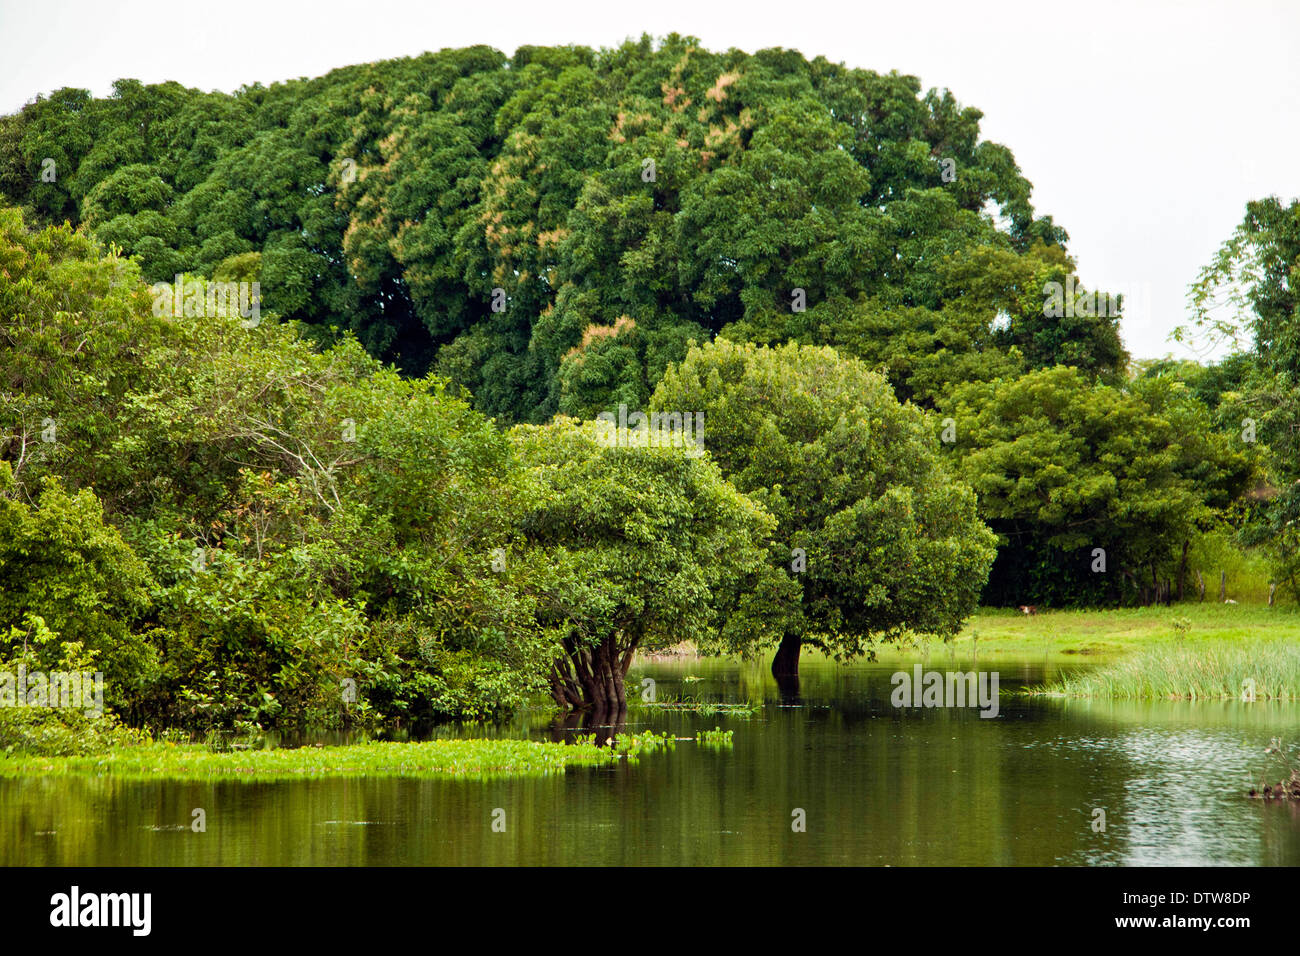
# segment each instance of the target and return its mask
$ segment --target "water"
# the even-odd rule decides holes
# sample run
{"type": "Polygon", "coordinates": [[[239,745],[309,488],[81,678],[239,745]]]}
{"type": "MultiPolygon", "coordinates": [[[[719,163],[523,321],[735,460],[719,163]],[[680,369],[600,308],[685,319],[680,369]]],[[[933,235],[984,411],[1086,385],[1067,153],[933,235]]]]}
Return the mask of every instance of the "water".
{"type": "MultiPolygon", "coordinates": [[[[685,660],[641,665],[632,676],[655,678],[658,694],[764,702],[754,718],[706,717],[633,708],[628,729],[649,728],[691,738],[698,729],[735,729],[734,748],[715,752],[685,740],[632,766],[575,770],[556,777],[487,781],[373,778],[270,783],[208,782],[136,782],[78,777],[0,780],[0,865],[505,865],[509,864],[758,865],[801,864],[884,865],[1300,865],[1300,807],[1246,799],[1251,779],[1281,777],[1281,762],[1262,753],[1273,736],[1287,737],[1300,721],[1300,706],[1256,703],[1130,703],[1023,698],[1013,691],[1052,675],[1045,662],[980,662],[1000,673],[1003,693],[999,717],[981,720],[976,710],[894,709],[889,676],[912,660],[847,667],[805,660],[799,705],[785,705],[761,665],[685,660]],[[207,832],[190,831],[193,808],[206,811],[207,832]],[[505,810],[505,833],[491,829],[496,809],[505,810]],[[807,832],[792,832],[795,810],[803,810],[807,832]],[[1105,811],[1105,832],[1094,832],[1095,808],[1105,811]]],[[[546,731],[523,722],[495,731],[545,738],[546,731]]],[[[932,669],[956,669],[945,657],[928,662],[932,669]]]]}

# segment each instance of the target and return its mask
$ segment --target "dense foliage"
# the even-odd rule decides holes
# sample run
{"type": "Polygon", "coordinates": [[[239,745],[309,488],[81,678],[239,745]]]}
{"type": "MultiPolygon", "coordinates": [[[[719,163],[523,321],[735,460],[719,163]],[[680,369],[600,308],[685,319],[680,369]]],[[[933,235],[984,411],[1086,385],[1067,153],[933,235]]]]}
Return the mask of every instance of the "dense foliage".
{"type": "Polygon", "coordinates": [[[61,89],[0,124],[0,192],[46,221],[70,220],[139,259],[146,281],[169,281],[179,271],[211,276],[239,259],[261,280],[266,308],[309,324],[322,341],[351,330],[371,353],[417,375],[432,367],[470,390],[477,408],[507,421],[544,422],[556,411],[587,417],[620,402],[643,407],[667,365],[684,357],[687,341],[724,332],[733,339],[827,344],[886,366],[904,393],[932,397],[949,383],[1064,362],[1112,376],[1125,364],[1115,316],[1087,315],[1048,321],[1042,315],[1042,285],[1073,273],[1063,230],[1031,209],[1030,188],[1006,147],[979,139],[980,112],[903,75],[852,69],[784,50],[709,52],[690,39],[671,35],[656,46],[647,38],[612,49],[522,47],[511,57],[481,46],[341,69],[324,77],[220,94],[122,80],[108,99],[61,89]]]}
{"type": "Polygon", "coordinates": [[[140,718],[209,726],[288,722],[331,725],[379,713],[404,718],[501,713],[544,686],[552,648],[518,588],[490,570],[491,552],[513,535],[510,441],[439,381],[403,379],[348,341],[321,353],[273,319],[251,327],[234,314],[192,319],[155,317],[131,261],[97,255],[90,241],[63,226],[30,234],[10,211],[0,215],[5,393],[14,415],[1,440],[6,480],[0,491],[5,623],[36,613],[59,635],[103,656],[105,674],[140,718]],[[110,511],[120,528],[105,526],[101,508],[110,511]],[[55,478],[80,490],[69,497],[55,478]]]}
{"type": "Polygon", "coordinates": [[[1236,348],[1232,359],[1225,364],[1233,370],[1222,391],[1219,417],[1231,428],[1240,427],[1261,445],[1268,481],[1254,494],[1241,530],[1244,541],[1261,546],[1270,557],[1274,580],[1288,585],[1293,595],[1300,601],[1300,199],[1285,203],[1273,196],[1248,203],[1243,221],[1206,266],[1191,289],[1192,330],[1180,329],[1180,335],[1207,334],[1213,341],[1230,341],[1236,348]]]}
{"type": "Polygon", "coordinates": [[[895,637],[907,629],[942,635],[953,635],[975,606],[994,554],[993,537],[977,516],[975,496],[951,475],[926,416],[914,406],[900,405],[886,381],[859,361],[839,357],[833,350],[792,344],[776,349],[720,340],[692,351],[663,377],[651,403],[656,412],[704,410],[704,444],[740,489],[761,502],[777,520],[773,564],[787,568],[802,590],[795,616],[784,621],[784,653],[797,657],[800,642],[813,643],[841,658],[860,654],[872,639],[895,637]]]}
{"type": "MultiPolygon", "coordinates": [[[[1238,351],[1223,363],[1130,363],[1117,333],[1122,302],[1082,286],[1059,226],[1037,212],[1009,149],[979,137],[980,112],[907,76],[848,68],[786,50],[713,53],[678,35],[596,51],[582,47],[447,50],[224,95],[121,79],[107,98],[60,89],[1,122],[0,216],[0,660],[73,661],[105,671],[110,707],[129,723],[209,729],[370,724],[499,715],[547,692],[564,706],[619,708],[635,651],[689,639],[705,650],[752,652],[776,644],[778,672],[793,672],[803,642],[845,658],[909,631],[951,635],[977,603],[1126,604],[1179,597],[1200,556],[1230,539],[1268,554],[1276,582],[1300,579],[1300,348],[1294,304],[1300,257],[1300,204],[1261,199],[1192,288],[1194,328],[1238,336],[1238,351]],[[621,432],[627,410],[704,427],[667,444],[621,432]],[[1230,322],[1212,311],[1223,288],[1239,310],[1230,322]]],[[[10,727],[12,740],[71,740],[26,718],[10,727]]]]}
{"type": "Polygon", "coordinates": [[[1003,540],[987,592],[991,603],[1014,604],[1027,597],[1058,605],[1125,602],[1138,596],[1150,601],[1172,576],[1180,593],[1184,590],[1190,541],[1244,491],[1254,471],[1249,447],[1231,435],[1215,430],[1204,406],[1167,377],[1144,378],[1124,390],[1091,381],[1076,368],[1065,366],[1033,372],[1009,383],[973,383],[960,389],[950,407],[961,471],[980,497],[984,515],[1003,540]]]}

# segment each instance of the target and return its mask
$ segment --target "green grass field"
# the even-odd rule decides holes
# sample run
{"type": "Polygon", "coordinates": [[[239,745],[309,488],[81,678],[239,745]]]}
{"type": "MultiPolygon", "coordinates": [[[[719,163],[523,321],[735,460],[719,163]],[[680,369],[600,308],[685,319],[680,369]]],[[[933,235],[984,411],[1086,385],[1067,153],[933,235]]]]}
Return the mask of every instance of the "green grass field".
{"type": "MultiPolygon", "coordinates": [[[[979,655],[1120,657],[1140,650],[1181,644],[1188,647],[1257,639],[1300,642],[1300,610],[1294,606],[1228,605],[1207,602],[1143,608],[1043,611],[1029,617],[1016,610],[982,609],[973,616],[953,642],[958,653],[965,653],[977,647],[979,655]],[[1190,624],[1181,637],[1173,622],[1181,618],[1190,624]]],[[[931,639],[931,651],[944,648],[943,642],[931,639]]],[[[915,649],[923,642],[916,640],[903,645],[915,649]]]]}
{"type": "MultiPolygon", "coordinates": [[[[1228,605],[1208,602],[1144,608],[1079,611],[1045,611],[1028,617],[1019,611],[981,609],[950,646],[930,641],[929,651],[948,650],[958,654],[978,653],[981,659],[1036,657],[1060,662],[1072,660],[1100,665],[1043,687],[1044,692],[1067,696],[1134,700],[1173,699],[1202,700],[1240,698],[1246,686],[1257,700],[1300,700],[1300,610],[1293,606],[1268,607],[1265,603],[1228,605]]],[[[907,647],[886,653],[913,653],[925,643],[914,641],[907,647]]]]}
{"type": "MultiPolygon", "coordinates": [[[[1016,609],[980,608],[967,622],[959,634],[949,642],[934,637],[916,636],[874,646],[879,658],[912,657],[924,651],[1013,657],[1022,659],[1046,657],[1060,661],[1089,659],[1091,663],[1119,658],[1144,649],[1181,646],[1194,647],[1258,639],[1300,642],[1300,607],[1289,604],[1270,608],[1264,603],[1226,605],[1211,601],[1164,606],[1097,610],[1043,610],[1029,617],[1016,609]],[[1188,623],[1181,636],[1175,620],[1188,623]]],[[[662,653],[638,656],[640,662],[695,658],[696,650],[688,641],[662,653]]],[[[815,656],[818,652],[805,647],[804,656],[815,656]]]]}

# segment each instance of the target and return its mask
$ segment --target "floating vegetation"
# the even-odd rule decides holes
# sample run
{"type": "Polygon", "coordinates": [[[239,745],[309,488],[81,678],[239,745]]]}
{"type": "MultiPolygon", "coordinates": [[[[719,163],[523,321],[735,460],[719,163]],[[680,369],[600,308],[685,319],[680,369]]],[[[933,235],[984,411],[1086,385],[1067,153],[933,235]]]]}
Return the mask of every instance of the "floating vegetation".
{"type": "Polygon", "coordinates": [[[676,738],[669,735],[647,731],[640,734],[631,734],[621,733],[611,737],[604,745],[594,743],[594,735],[584,735],[576,738],[576,743],[583,746],[593,746],[618,756],[635,761],[639,756],[674,747],[676,738]]]}
{"type": "Polygon", "coordinates": [[[731,717],[744,718],[753,717],[759,712],[761,705],[746,702],[734,703],[704,700],[687,697],[670,697],[654,702],[645,702],[643,706],[678,712],[690,713],[702,716],[716,716],[723,715],[731,717]]]}
{"type": "Polygon", "coordinates": [[[716,749],[730,749],[733,745],[734,730],[724,730],[716,727],[712,730],[697,731],[696,740],[702,747],[716,749]]]}
{"type": "Polygon", "coordinates": [[[603,747],[586,738],[572,744],[511,739],[445,739],[416,743],[373,742],[344,746],[214,752],[201,745],[178,746],[167,742],[117,748],[103,755],[55,757],[0,753],[0,776],[41,776],[75,774],[137,778],[223,778],[258,781],[320,777],[370,776],[423,776],[490,777],[560,773],[571,767],[608,765],[673,746],[669,738],[649,733],[619,736],[603,747]]]}

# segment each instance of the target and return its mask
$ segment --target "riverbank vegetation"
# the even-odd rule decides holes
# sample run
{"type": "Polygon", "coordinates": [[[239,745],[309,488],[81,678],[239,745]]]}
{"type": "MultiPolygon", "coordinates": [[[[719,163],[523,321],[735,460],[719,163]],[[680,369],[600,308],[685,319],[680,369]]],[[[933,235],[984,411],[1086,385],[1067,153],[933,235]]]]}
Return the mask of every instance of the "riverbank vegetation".
{"type": "MultiPolygon", "coordinates": [[[[801,648],[846,660],[910,635],[1013,643],[1017,624],[969,617],[978,605],[1125,608],[1217,599],[1221,574],[1280,605],[1298,597],[1300,354],[1293,332],[1300,204],[1261,199],[1198,280],[1187,335],[1239,335],[1239,348],[1222,363],[1130,362],[1117,332],[1122,303],[1080,283],[1064,229],[1036,210],[1010,149],[980,138],[980,112],[905,75],[857,70],[783,50],[713,53],[677,35],[598,51],[582,47],[446,50],[223,95],[122,79],[107,98],[61,89],[0,120],[0,285],[0,671],[102,670],[111,734],[393,727],[500,718],[542,698],[604,724],[625,712],[633,658],[688,641],[705,653],[773,654],[778,678],[795,677],[801,648]],[[1241,291],[1235,326],[1208,305],[1225,283],[1241,291]]],[[[74,718],[0,718],[0,748],[75,753],[78,734],[102,744],[74,718]]]]}
{"type": "Polygon", "coordinates": [[[1264,638],[1256,636],[1236,642],[1217,641],[1147,649],[1082,674],[1064,677],[1059,683],[1046,687],[1045,692],[1071,696],[1122,699],[1174,699],[1207,700],[1235,699],[1250,702],[1276,700],[1300,700],[1300,643],[1282,643],[1270,635],[1264,638]]]}

